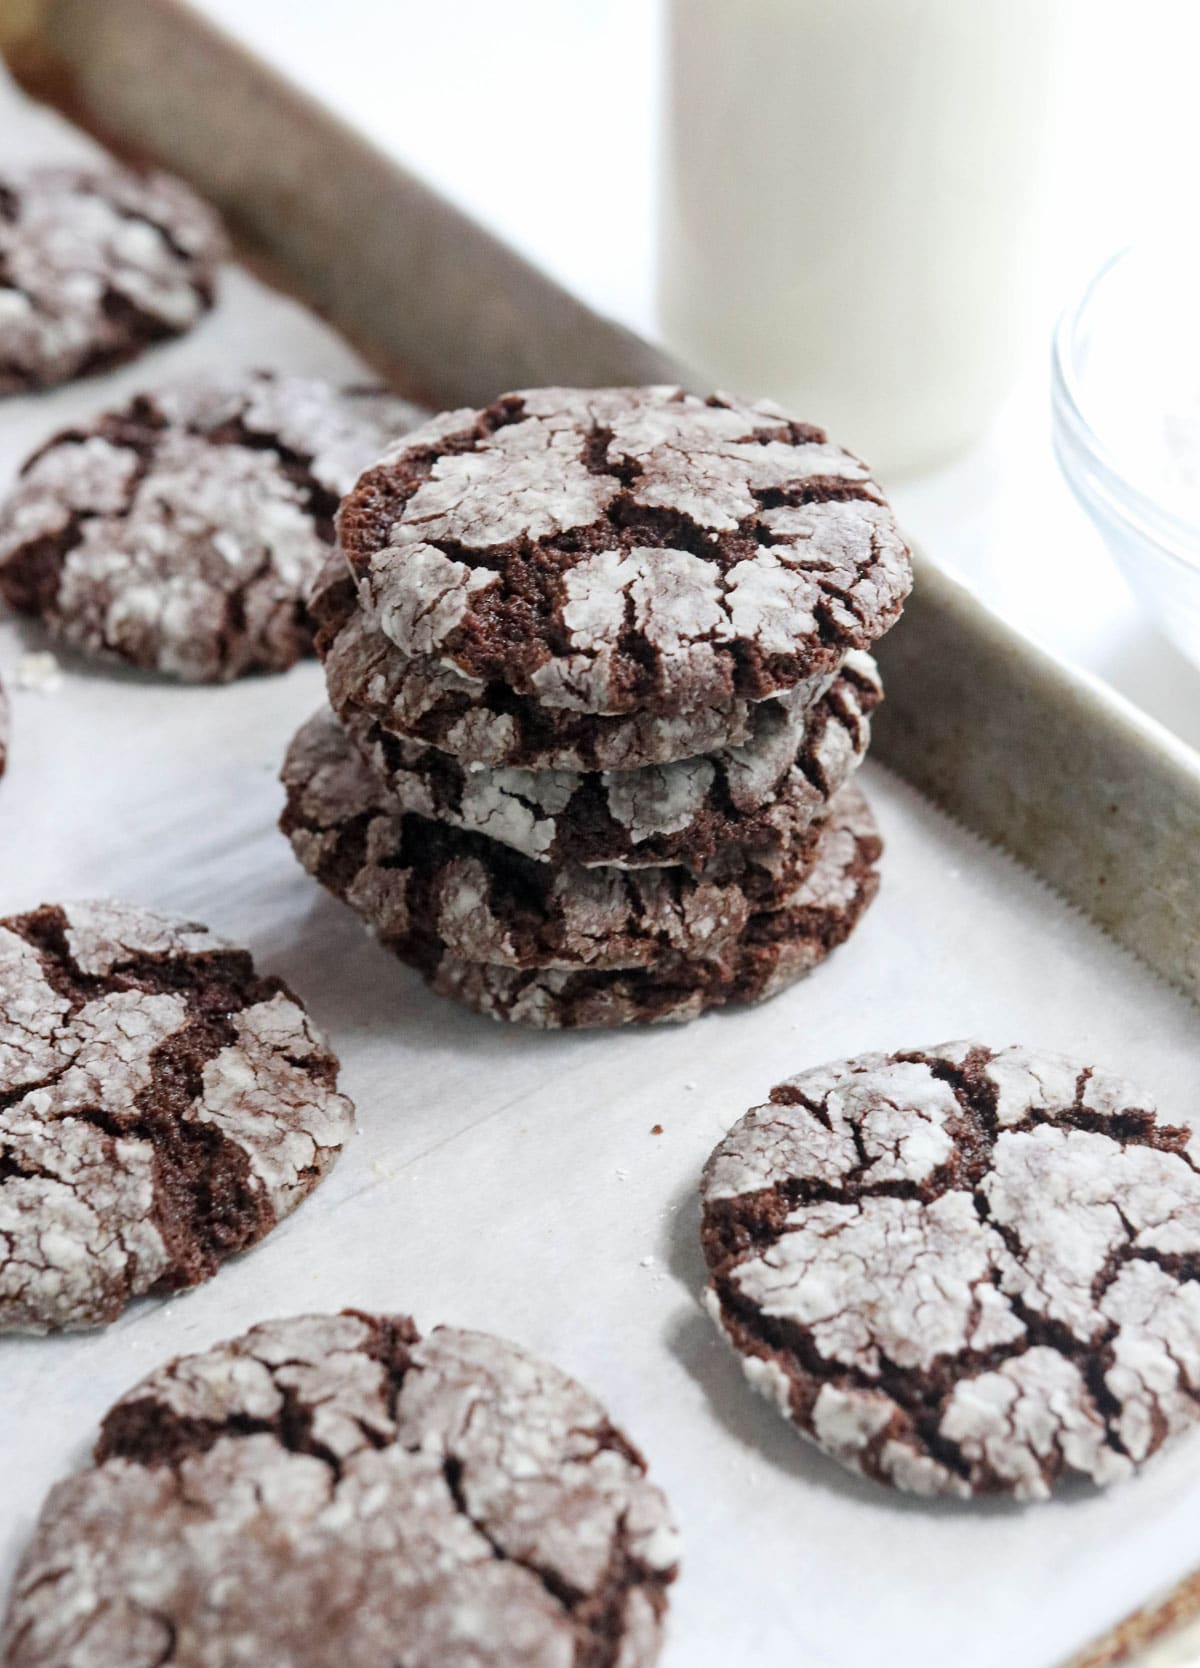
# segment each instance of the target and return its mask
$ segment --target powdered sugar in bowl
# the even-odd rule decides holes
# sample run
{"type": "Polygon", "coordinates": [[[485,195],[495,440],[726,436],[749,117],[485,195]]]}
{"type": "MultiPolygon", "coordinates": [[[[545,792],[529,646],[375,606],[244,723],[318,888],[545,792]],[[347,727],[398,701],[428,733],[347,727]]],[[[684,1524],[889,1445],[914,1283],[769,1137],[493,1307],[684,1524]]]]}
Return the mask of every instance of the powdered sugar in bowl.
{"type": "Polygon", "coordinates": [[[1053,359],[1053,414],[1055,451],[1068,482],[1102,533],[1134,593],[1160,629],[1192,660],[1200,665],[1200,305],[1200,250],[1145,246],[1128,249],[1108,261],[1062,318],[1055,336],[1053,359]]]}

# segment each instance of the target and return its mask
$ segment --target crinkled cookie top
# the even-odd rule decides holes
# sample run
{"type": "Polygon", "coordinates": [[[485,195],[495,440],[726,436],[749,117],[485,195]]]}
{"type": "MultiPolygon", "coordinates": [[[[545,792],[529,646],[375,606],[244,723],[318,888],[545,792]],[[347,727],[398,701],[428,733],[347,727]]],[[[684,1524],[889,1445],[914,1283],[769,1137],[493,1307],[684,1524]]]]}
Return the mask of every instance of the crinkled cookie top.
{"type": "Polygon", "coordinates": [[[179,181],[163,174],[139,174],[110,165],[86,168],[51,166],[0,176],[0,395],[52,385],[135,356],[145,344],[188,330],[212,303],[217,266],[226,249],[216,216],[179,181]]]}
{"type": "Polygon", "coordinates": [[[116,903],[81,903],[47,907],[0,923],[0,1330],[44,1331],[109,1323],[136,1295],[194,1284],[213,1275],[224,1258],[258,1241],[311,1190],[334,1161],[352,1128],[353,1108],[336,1090],[337,1062],[284,984],[256,975],[250,956],[223,944],[202,927],[116,903]]]}
{"type": "Polygon", "coordinates": [[[58,637],[88,652],[190,680],[215,681],[257,670],[283,671],[311,648],[312,626],[304,602],[329,551],[337,502],[364,465],[423,414],[407,402],[379,388],[340,389],[318,380],[260,373],[190,381],[137,397],[127,406],[60,435],[29,460],[0,516],[0,590],[14,607],[40,616],[58,637]]]}
{"type": "Polygon", "coordinates": [[[659,387],[599,390],[541,389],[507,395],[483,412],[453,411],[416,431],[365,474],[343,505],[339,532],[369,614],[404,658],[435,661],[471,679],[499,682],[550,707],[600,715],[636,711],[675,714],[778,693],[839,664],[848,648],[865,648],[896,620],[911,583],[910,556],[882,494],[860,461],[772,407],[659,387]]]}
{"type": "Polygon", "coordinates": [[[6,1668],[49,1668],[69,1656],[94,1668],[222,1668],[234,1661],[316,1668],[488,1668],[649,1668],[655,1660],[678,1547],[664,1499],[645,1477],[644,1462],[589,1393],[561,1372],[498,1338],[445,1328],[422,1340],[408,1319],[346,1313],[270,1322],[207,1353],[174,1361],[135,1388],[107,1415],[92,1467],[53,1490],[17,1577],[4,1634],[6,1668]]]}
{"type": "Polygon", "coordinates": [[[736,1126],[707,1164],[702,1187],[710,1311],[742,1357],[748,1378],[825,1451],[880,1481],[925,1494],[1003,1492],[1040,1499],[1064,1473],[1081,1473],[1101,1485],[1123,1476],[1196,1418],[1200,1378],[1200,1152],[1190,1130],[1159,1124],[1151,1105],[1125,1082],[1052,1055],[958,1043],[908,1054],[873,1055],[807,1072],[780,1085],[736,1126]]]}

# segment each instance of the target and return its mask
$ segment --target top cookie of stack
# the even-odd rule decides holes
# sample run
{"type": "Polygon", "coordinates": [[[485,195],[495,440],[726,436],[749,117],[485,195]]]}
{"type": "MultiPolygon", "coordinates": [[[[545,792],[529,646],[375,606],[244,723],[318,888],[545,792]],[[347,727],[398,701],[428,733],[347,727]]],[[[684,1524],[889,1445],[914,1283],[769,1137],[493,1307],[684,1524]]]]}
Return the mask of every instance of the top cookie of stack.
{"type": "Polygon", "coordinates": [[[871,892],[877,843],[858,795],[833,798],[861,757],[879,684],[865,649],[897,619],[912,580],[909,554],[884,498],[862,462],[772,406],[659,388],[594,390],[541,389],[507,395],[482,412],[451,411],[409,434],[360,479],[339,512],[342,562],[329,569],[313,603],[332,707],[352,745],[356,782],[330,799],[330,734],[292,749],[286,826],[303,860],[442,987],[494,1013],[559,1024],[686,1016],[718,1001],[758,997],[806,968],[847,932],[871,892]],[[623,907],[646,913],[625,869],[638,869],[642,891],[670,876],[673,909],[695,913],[697,889],[718,884],[728,893],[683,940],[652,928],[636,955],[585,945],[559,919],[599,886],[624,888],[623,907]],[[507,953],[495,920],[555,913],[554,950],[535,960],[507,953]],[[408,814],[455,827],[443,870],[418,882],[408,814]],[[374,847],[347,848],[348,799],[372,811],[374,847]],[[461,862],[450,898],[445,870],[470,857],[480,899],[464,902],[461,862]],[[473,955],[470,932],[488,914],[487,952],[473,955]],[[367,867],[391,877],[386,910],[377,876],[365,886],[367,867]],[[537,872],[514,875],[513,849],[537,872]]]}

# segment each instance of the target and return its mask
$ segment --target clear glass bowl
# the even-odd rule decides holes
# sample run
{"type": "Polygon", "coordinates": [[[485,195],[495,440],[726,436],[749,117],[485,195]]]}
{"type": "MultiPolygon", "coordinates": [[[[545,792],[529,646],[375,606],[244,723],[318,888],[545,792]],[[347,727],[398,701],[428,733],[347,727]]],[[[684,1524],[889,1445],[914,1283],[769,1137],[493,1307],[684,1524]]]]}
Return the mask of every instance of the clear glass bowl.
{"type": "Polygon", "coordinates": [[[1200,269],[1195,249],[1131,248],[1110,259],[1063,316],[1054,335],[1052,376],[1054,450],[1068,483],[1101,532],[1136,596],[1162,631],[1192,660],[1200,665],[1200,269]]]}

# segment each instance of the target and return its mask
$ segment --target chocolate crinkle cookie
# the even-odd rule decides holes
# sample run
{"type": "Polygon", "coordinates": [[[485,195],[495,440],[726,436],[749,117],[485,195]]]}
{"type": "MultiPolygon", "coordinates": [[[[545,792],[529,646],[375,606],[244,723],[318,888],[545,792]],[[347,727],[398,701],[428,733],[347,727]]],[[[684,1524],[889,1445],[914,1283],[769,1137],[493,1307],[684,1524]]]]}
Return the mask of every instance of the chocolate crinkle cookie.
{"type": "Polygon", "coordinates": [[[308,600],[331,707],[296,739],[283,772],[289,799],[282,825],[303,865],[439,992],[494,1018],[556,1028],[691,1018],[711,1007],[764,1000],[794,982],[848,937],[878,888],[879,835],[852,778],[864,759],[882,687],[868,648],[897,618],[911,582],[910,555],[884,498],[861,461],[773,406],[650,388],[524,390],[481,411],[451,411],[406,434],[363,474],[338,511],[338,552],[324,565],[308,600]]]}
{"type": "Polygon", "coordinates": [[[212,1277],[223,1259],[259,1241],[317,1185],[350,1134],[354,1109],[336,1089],[337,1062],[288,988],[256,973],[250,956],[213,938],[204,927],[117,903],[52,905],[0,922],[0,1331],[43,1331],[107,1324],[137,1295],[186,1287],[212,1277]]]}
{"type": "Polygon", "coordinates": [[[370,927],[388,941],[429,938],[465,960],[518,968],[629,968],[656,964],[667,954],[705,954],[741,934],[754,910],[779,906],[795,891],[815,860],[817,841],[795,842],[781,863],[756,869],[742,857],[725,872],[699,877],[678,866],[640,869],[588,868],[573,862],[540,864],[496,840],[402,810],[379,784],[327,711],[305,724],[289,748],[282,777],[289,796],[281,824],[303,866],[358,912],[370,927]]]}
{"type": "Polygon", "coordinates": [[[667,954],[651,967],[618,971],[540,969],[525,971],[466,961],[443,948],[434,955],[427,941],[383,940],[395,953],[423,971],[433,990],[491,1018],[554,1030],[689,1021],[712,1009],[769,1001],[810,973],[850,936],[878,891],[881,844],[865,798],[852,785],[837,797],[816,842],[815,858],[804,880],[775,908],[751,913],[741,933],[695,955],[667,954]]]}
{"type": "Polygon", "coordinates": [[[540,1668],[651,1668],[659,1653],[668,1586],[676,1574],[677,1540],[663,1496],[646,1479],[644,1461],[588,1392],[555,1368],[493,1336],[442,1327],[422,1339],[411,1320],[347,1312],[267,1323],[208,1353],[176,1360],[143,1381],[108,1413],[89,1469],[59,1484],[50,1495],[17,1575],[3,1636],[5,1668],[57,1668],[69,1659],[96,1668],[223,1668],[234,1661],[308,1668],[540,1668]]]}
{"type": "Polygon", "coordinates": [[[468,766],[511,767],[530,770],[630,771],[758,741],[765,724],[800,723],[828,689],[837,673],[816,672],[781,696],[758,702],[737,697],[684,713],[663,716],[649,710],[616,715],[581,712],[515,694],[507,684],[470,678],[445,661],[401,655],[362,600],[344,560],[340,556],[323,567],[308,603],[316,625],[315,646],[324,664],[330,704],[341,722],[362,734],[374,727],[390,737],[431,746],[468,766]]]}
{"type": "Polygon", "coordinates": [[[743,857],[737,875],[698,877],[679,867],[627,870],[538,863],[493,840],[400,811],[363,763],[329,714],[319,714],[295,737],[282,772],[288,798],[280,825],[305,869],[352,909],[395,956],[422,972],[435,990],[485,1014],[550,1029],[688,1019],[713,1006],[765,999],[808,972],[847,937],[877,890],[878,836],[864,798],[851,786],[835,798],[826,817],[770,865],[759,868],[743,857]]]}
{"type": "Polygon", "coordinates": [[[134,357],[150,343],[188,331],[212,304],[217,266],[225,254],[225,241],[215,215],[180,181],[159,173],[136,173],[108,163],[89,167],[51,166],[0,174],[0,395],[51,386],[134,357]]]}
{"type": "Polygon", "coordinates": [[[709,1159],[702,1185],[704,1250],[712,1276],[705,1298],[715,1321],[741,1357],[747,1376],[801,1431],[835,1459],[879,1481],[922,1494],[973,1495],[1000,1492],[1037,1500],[1070,1473],[1103,1485],[1123,1477],[1196,1420],[1200,1402],[1200,1149],[1190,1129],[1161,1123],[1147,1098],[1119,1079],[1049,1053],[957,1043],[909,1053],[873,1055],[809,1071],[781,1084],[739,1123],[709,1159]]]}
{"type": "Polygon", "coordinates": [[[312,649],[312,625],[304,601],[329,552],[338,500],[373,456],[423,414],[409,403],[379,388],[336,388],[318,380],[258,372],[180,384],[136,397],[130,404],[56,437],[29,460],[0,516],[0,590],[13,607],[42,619],[55,637],[87,653],[192,681],[224,681],[252,671],[282,671],[312,649]]]}
{"type": "Polygon", "coordinates": [[[347,730],[365,760],[401,808],[485,835],[539,860],[634,869],[673,863],[698,872],[736,857],[785,851],[827,810],[830,801],[861,763],[870,741],[870,715],[883,696],[877,671],[869,655],[852,651],[828,692],[807,712],[796,715],[778,700],[759,702],[754,733],[748,741],[704,755],[623,771],[585,772],[468,767],[436,748],[400,739],[379,725],[348,722],[347,730]]]}
{"type": "Polygon", "coordinates": [[[415,431],[364,474],[340,511],[340,538],[367,610],[401,657],[427,659],[480,684],[499,683],[546,706],[588,714],[678,714],[781,693],[839,666],[848,648],[866,648],[896,620],[911,583],[910,556],[881,492],[859,460],[774,407],[653,387],[596,390],[544,389],[508,394],[483,412],[453,411],[415,431]]]}

